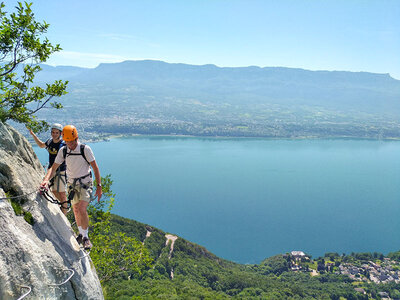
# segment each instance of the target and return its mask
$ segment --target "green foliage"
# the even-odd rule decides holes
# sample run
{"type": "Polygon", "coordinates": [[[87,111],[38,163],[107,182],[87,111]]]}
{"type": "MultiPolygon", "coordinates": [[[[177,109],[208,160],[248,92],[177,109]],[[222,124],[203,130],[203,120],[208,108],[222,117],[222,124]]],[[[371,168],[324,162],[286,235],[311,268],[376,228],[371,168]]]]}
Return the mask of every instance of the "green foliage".
{"type": "MultiPolygon", "coordinates": [[[[290,255],[278,255],[267,259],[258,265],[242,265],[227,261],[217,257],[202,247],[180,238],[175,241],[174,250],[170,259],[169,256],[170,247],[166,244],[165,232],[138,222],[112,215],[111,218],[112,228],[117,228],[127,235],[131,230],[137,238],[144,239],[146,230],[152,231],[151,236],[145,239],[145,244],[154,259],[154,268],[144,270],[140,278],[134,277],[130,280],[125,280],[120,276],[115,280],[111,279],[103,284],[106,299],[230,299],[360,299],[367,300],[368,296],[355,291],[353,281],[348,276],[335,274],[330,272],[312,278],[308,272],[292,272],[289,267],[290,255]]],[[[360,282],[359,286],[364,288],[368,294],[377,296],[380,291],[386,291],[395,296],[400,289],[400,284],[388,285],[379,285],[360,282]]],[[[332,253],[325,256],[335,262],[346,257],[332,253]]],[[[359,255],[353,254],[348,256],[356,263],[359,255]]],[[[318,258],[320,263],[328,259],[318,258]]],[[[306,264],[317,264],[317,260],[306,264]]]]}
{"type": "Polygon", "coordinates": [[[278,275],[279,275],[289,270],[289,266],[288,257],[280,254],[266,259],[260,264],[259,272],[263,274],[268,274],[272,273],[278,275]]]}
{"type": "Polygon", "coordinates": [[[355,262],[359,261],[361,263],[370,261],[383,260],[384,256],[382,253],[375,252],[371,253],[370,252],[360,253],[355,253],[353,252],[349,255],[344,257],[343,260],[345,262],[355,262]]]}
{"type": "Polygon", "coordinates": [[[338,253],[334,252],[335,253],[325,253],[324,257],[327,258],[329,258],[330,261],[335,261],[335,259],[338,259],[340,257],[338,253]]]}
{"type": "MultiPolygon", "coordinates": [[[[105,175],[107,176],[101,178],[102,188],[102,196],[101,201],[93,201],[88,207],[88,213],[90,217],[95,221],[98,219],[105,219],[110,217],[110,212],[112,208],[114,199],[115,199],[115,195],[112,191],[111,188],[113,181],[110,174],[105,175]]],[[[94,186],[98,186],[96,180],[94,180],[94,186]]]]}
{"type": "Polygon", "coordinates": [[[151,299],[205,299],[211,300],[216,299],[229,299],[229,296],[221,292],[217,292],[205,287],[200,286],[194,282],[186,279],[173,280],[165,279],[155,279],[147,278],[143,280],[135,280],[114,282],[114,285],[108,286],[105,290],[105,295],[106,299],[116,299],[120,300],[125,299],[140,299],[144,300],[151,299]]]}
{"type": "Polygon", "coordinates": [[[17,216],[19,216],[23,215],[23,211],[21,205],[17,202],[13,200],[11,200],[11,204],[14,211],[17,216]]]}
{"type": "Polygon", "coordinates": [[[67,82],[57,81],[44,87],[32,86],[35,74],[42,69],[38,64],[45,62],[52,53],[62,50],[58,44],[53,46],[47,38],[40,37],[48,31],[49,24],[35,21],[33,12],[31,8],[32,4],[27,3],[23,4],[19,2],[14,13],[8,14],[4,11],[5,5],[2,1],[0,4],[0,47],[0,121],[4,122],[10,120],[27,125],[35,131],[41,131],[47,129],[48,125],[45,121],[37,121],[35,113],[49,105],[54,108],[58,109],[62,107],[61,103],[54,102],[50,102],[53,97],[59,97],[65,94],[67,82]]]}
{"type": "Polygon", "coordinates": [[[112,232],[111,214],[110,212],[113,206],[115,194],[111,190],[112,181],[110,175],[102,178],[103,195],[102,200],[98,203],[89,207],[88,211],[92,228],[91,241],[95,245],[90,254],[97,271],[100,280],[103,284],[113,278],[119,277],[125,279],[133,277],[139,279],[144,270],[148,269],[151,265],[152,260],[149,255],[148,251],[141,242],[134,238],[128,236],[124,233],[120,232],[112,232]]]}
{"type": "Polygon", "coordinates": [[[117,233],[112,235],[98,234],[93,236],[92,239],[93,243],[98,246],[93,248],[90,255],[95,265],[99,278],[102,283],[106,282],[115,277],[121,277],[126,279],[132,277],[140,277],[145,269],[149,267],[152,261],[147,250],[141,243],[134,239],[129,237],[122,233],[117,233]]]}
{"type": "Polygon", "coordinates": [[[10,192],[6,192],[6,197],[10,198],[10,202],[12,207],[14,211],[17,216],[24,216],[24,220],[31,225],[35,224],[34,223],[34,219],[31,213],[24,210],[21,205],[22,203],[23,205],[24,201],[23,199],[16,199],[12,197],[17,195],[16,194],[12,192],[8,191],[10,192]]]}
{"type": "Polygon", "coordinates": [[[157,259],[161,255],[163,248],[165,248],[164,243],[165,245],[165,236],[162,232],[158,231],[153,231],[150,236],[145,241],[145,246],[149,249],[150,255],[153,259],[157,259]]]}
{"type": "MultiPolygon", "coordinates": [[[[111,215],[111,217],[113,225],[112,231],[115,232],[123,232],[128,236],[133,237],[141,241],[142,241],[146,238],[147,228],[148,226],[145,226],[142,224],[133,220],[131,220],[115,215],[111,215]]],[[[154,231],[153,230],[149,227],[150,231],[154,231]]],[[[164,235],[161,231],[160,235],[164,235]]]]}
{"type": "Polygon", "coordinates": [[[31,225],[35,224],[34,223],[34,219],[31,213],[29,212],[25,212],[24,215],[24,220],[31,225]]]}
{"type": "Polygon", "coordinates": [[[395,251],[397,252],[392,252],[387,255],[387,257],[393,260],[400,261],[400,251],[395,251]]]}
{"type": "Polygon", "coordinates": [[[351,256],[357,260],[366,261],[367,261],[373,258],[373,255],[370,253],[355,253],[353,252],[349,255],[351,256]]]}

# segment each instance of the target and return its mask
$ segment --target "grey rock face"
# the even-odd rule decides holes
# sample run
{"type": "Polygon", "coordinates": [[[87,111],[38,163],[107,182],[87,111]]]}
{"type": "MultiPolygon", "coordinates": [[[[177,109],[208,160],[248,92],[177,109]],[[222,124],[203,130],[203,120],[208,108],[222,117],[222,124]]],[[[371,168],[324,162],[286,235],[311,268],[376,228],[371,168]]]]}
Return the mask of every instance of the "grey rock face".
{"type": "Polygon", "coordinates": [[[100,283],[92,262],[78,246],[67,218],[62,214],[58,206],[47,201],[38,194],[38,188],[44,175],[44,171],[29,142],[12,127],[0,122],[0,285],[0,299],[17,299],[30,290],[24,286],[30,287],[31,291],[27,299],[104,299],[100,283]],[[26,195],[17,199],[24,212],[29,212],[32,216],[34,221],[32,225],[25,220],[23,215],[17,216],[7,196],[19,196],[26,195]],[[57,286],[67,280],[73,274],[72,278],[64,284],[57,286]]]}

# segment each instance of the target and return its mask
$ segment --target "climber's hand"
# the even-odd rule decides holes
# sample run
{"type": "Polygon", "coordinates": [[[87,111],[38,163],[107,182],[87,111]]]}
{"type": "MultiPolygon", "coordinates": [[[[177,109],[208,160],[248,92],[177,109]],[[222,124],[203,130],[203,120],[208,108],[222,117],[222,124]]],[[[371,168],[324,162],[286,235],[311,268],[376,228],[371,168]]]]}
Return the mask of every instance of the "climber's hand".
{"type": "Polygon", "coordinates": [[[49,181],[48,180],[44,180],[40,185],[40,189],[46,189],[48,185],[49,181]]]}

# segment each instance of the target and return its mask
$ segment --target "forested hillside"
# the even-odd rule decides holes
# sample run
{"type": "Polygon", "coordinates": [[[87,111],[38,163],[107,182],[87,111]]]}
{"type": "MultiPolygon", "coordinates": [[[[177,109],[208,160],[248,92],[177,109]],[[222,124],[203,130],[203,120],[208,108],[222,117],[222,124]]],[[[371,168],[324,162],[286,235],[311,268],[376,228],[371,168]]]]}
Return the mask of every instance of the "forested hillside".
{"type": "Polygon", "coordinates": [[[375,253],[369,253],[342,255],[335,253],[327,253],[324,257],[312,259],[307,255],[299,258],[292,253],[283,254],[268,258],[256,265],[247,265],[237,264],[217,257],[204,248],[179,237],[175,237],[148,225],[111,214],[111,232],[123,233],[136,240],[144,242],[144,246],[148,249],[153,263],[141,274],[128,269],[109,280],[102,282],[106,299],[152,299],[156,298],[165,299],[274,299],[379,299],[385,295],[389,295],[393,298],[400,297],[400,289],[399,278],[394,275],[400,268],[400,252],[390,254],[385,258],[383,254],[375,253]],[[369,273],[363,271],[362,265],[373,264],[383,272],[387,269],[387,274],[392,274],[392,280],[387,280],[391,276],[386,276],[387,282],[374,283],[371,266],[369,273]],[[356,273],[353,268],[358,268],[356,273]]]}

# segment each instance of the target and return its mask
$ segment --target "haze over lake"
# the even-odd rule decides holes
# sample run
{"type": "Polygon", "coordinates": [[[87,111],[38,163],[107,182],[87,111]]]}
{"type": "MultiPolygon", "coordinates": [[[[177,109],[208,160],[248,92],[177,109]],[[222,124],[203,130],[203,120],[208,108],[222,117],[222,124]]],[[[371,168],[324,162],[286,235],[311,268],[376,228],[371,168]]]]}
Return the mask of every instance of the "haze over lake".
{"type": "MultiPolygon", "coordinates": [[[[203,246],[220,257],[242,263],[258,263],[266,257],[295,250],[301,250],[317,257],[327,252],[347,253],[376,251],[386,253],[400,249],[400,221],[399,217],[400,209],[400,142],[394,141],[359,140],[289,140],[152,137],[113,138],[110,142],[90,143],[103,176],[110,173],[114,181],[113,190],[117,195],[113,213],[145,223],[180,236],[203,246]]],[[[43,149],[34,148],[42,162],[47,161],[47,154],[43,149]]]]}

